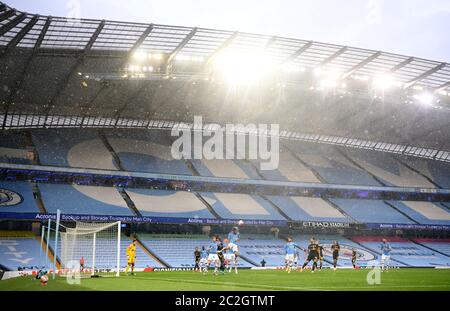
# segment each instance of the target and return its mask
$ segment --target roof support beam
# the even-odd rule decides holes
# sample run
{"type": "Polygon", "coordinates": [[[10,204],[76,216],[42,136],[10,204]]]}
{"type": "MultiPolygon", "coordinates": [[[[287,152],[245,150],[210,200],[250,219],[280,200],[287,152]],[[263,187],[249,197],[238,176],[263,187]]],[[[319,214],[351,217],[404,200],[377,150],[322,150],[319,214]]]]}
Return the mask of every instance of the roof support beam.
{"type": "Polygon", "coordinates": [[[442,63],[437,66],[425,72],[413,79],[407,82],[404,87],[406,89],[410,88],[412,86],[421,80],[425,79],[426,78],[436,72],[440,70],[447,65],[445,64],[447,63],[442,63]]]}
{"type": "Polygon", "coordinates": [[[169,56],[167,60],[167,67],[168,69],[172,66],[173,62],[173,61],[176,56],[186,45],[193,37],[196,33],[197,32],[197,28],[196,27],[191,30],[191,31],[180,43],[172,52],[169,56]]]}
{"type": "Polygon", "coordinates": [[[292,61],[299,57],[302,54],[307,50],[313,45],[313,41],[309,41],[305,44],[298,50],[287,58],[283,63],[287,63],[292,61]]]}
{"type": "Polygon", "coordinates": [[[391,73],[393,73],[399,70],[408,65],[412,62],[414,61],[414,59],[413,57],[409,57],[409,58],[403,61],[395,66],[388,71],[391,73]]]}
{"type": "Polygon", "coordinates": [[[52,21],[52,17],[47,17],[46,23],[44,25],[43,29],[42,29],[36,42],[34,48],[34,50],[36,50],[40,48],[43,41],[50,26],[52,21]]]}
{"type": "Polygon", "coordinates": [[[435,91],[436,93],[441,91],[445,91],[449,86],[450,88],[450,81],[448,82],[447,82],[436,88],[435,91]]]}
{"type": "Polygon", "coordinates": [[[381,55],[381,52],[379,51],[370,56],[365,59],[348,71],[343,75],[343,79],[345,79],[347,78],[371,62],[377,58],[381,55]]]}
{"type": "Polygon", "coordinates": [[[147,28],[141,35],[138,39],[133,45],[130,49],[129,53],[130,53],[131,56],[142,44],[152,31],[154,27],[154,24],[150,24],[147,28]]]}
{"type": "Polygon", "coordinates": [[[12,21],[0,28],[0,36],[2,36],[9,31],[15,27],[20,23],[26,18],[26,14],[22,13],[22,14],[13,19],[12,21]]]}
{"type": "Polygon", "coordinates": [[[16,46],[24,37],[33,27],[35,25],[39,18],[39,15],[35,15],[30,21],[8,44],[6,48],[6,51],[10,50],[11,48],[16,46]]]}
{"type": "Polygon", "coordinates": [[[333,61],[335,59],[347,51],[348,47],[345,46],[340,49],[324,60],[319,64],[319,67],[322,67],[333,61]]]}
{"type": "Polygon", "coordinates": [[[277,37],[275,36],[271,36],[273,37],[270,37],[264,46],[263,50],[264,48],[264,50],[270,48],[270,47],[277,39],[277,37]]]}
{"type": "Polygon", "coordinates": [[[230,46],[230,45],[239,34],[240,33],[236,31],[217,48],[208,58],[205,63],[207,65],[211,63],[215,58],[215,57],[228,47],[230,46]]]}
{"type": "Polygon", "coordinates": [[[7,99],[3,123],[2,128],[5,129],[7,116],[10,108],[10,105],[14,99],[14,97],[19,91],[24,81],[29,66],[41,44],[51,23],[52,18],[48,16],[43,28],[40,33],[35,45],[31,54],[26,61],[23,69],[19,76],[16,79],[14,84],[11,88],[10,94],[9,94],[7,99]]]}
{"type": "Polygon", "coordinates": [[[75,75],[78,70],[80,65],[83,63],[85,56],[89,54],[96,40],[103,29],[105,24],[105,20],[102,20],[93,34],[90,39],[82,53],[77,58],[75,62],[70,69],[67,75],[63,78],[59,84],[55,93],[51,99],[47,108],[45,111],[46,117],[50,111],[56,100],[59,96],[69,81],[72,76],[75,75]]]}

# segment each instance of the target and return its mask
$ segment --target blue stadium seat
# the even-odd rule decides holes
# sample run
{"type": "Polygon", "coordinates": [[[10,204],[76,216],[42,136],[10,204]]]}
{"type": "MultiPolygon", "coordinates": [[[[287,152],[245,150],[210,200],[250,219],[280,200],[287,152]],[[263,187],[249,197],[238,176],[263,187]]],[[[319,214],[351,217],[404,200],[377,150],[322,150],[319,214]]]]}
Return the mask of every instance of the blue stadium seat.
{"type": "Polygon", "coordinates": [[[413,241],[431,249],[446,255],[450,257],[450,239],[441,239],[443,240],[437,239],[414,239],[413,241]]]}
{"type": "Polygon", "coordinates": [[[36,239],[30,238],[6,238],[0,237],[0,265],[11,271],[22,270],[33,270],[41,268],[45,266],[47,262],[40,250],[40,243],[36,239]]]}
{"type": "MultiPolygon", "coordinates": [[[[203,246],[208,247],[210,240],[204,239],[192,239],[180,237],[181,238],[154,238],[150,236],[140,235],[140,240],[153,252],[164,261],[172,267],[177,268],[190,268],[194,267],[194,251],[196,247],[200,248],[203,246]]],[[[251,264],[242,259],[239,262],[239,267],[248,267],[252,266],[251,264]]]]}
{"type": "Polygon", "coordinates": [[[336,150],[336,147],[329,145],[323,145],[307,143],[289,142],[288,145],[291,150],[296,153],[299,158],[303,160],[306,164],[315,170],[326,182],[336,184],[359,185],[380,186],[379,182],[375,180],[372,176],[365,171],[357,167],[336,150]]]}
{"type": "MultiPolygon", "coordinates": [[[[339,259],[337,263],[338,267],[352,267],[352,251],[354,248],[357,252],[357,266],[365,266],[370,265],[371,261],[377,258],[376,254],[368,249],[344,237],[337,235],[314,235],[314,238],[318,240],[320,245],[324,247],[324,267],[331,267],[333,264],[333,255],[331,247],[334,241],[338,242],[340,246],[339,259]]],[[[300,246],[303,251],[307,249],[311,236],[305,235],[294,235],[294,242],[300,246]]],[[[305,254],[301,251],[301,261],[305,261],[305,254]]]]}
{"type": "Polygon", "coordinates": [[[351,221],[343,213],[321,198],[299,197],[267,196],[267,198],[277,206],[288,216],[292,219],[298,221],[324,221],[347,222],[351,221]]]}
{"type": "Polygon", "coordinates": [[[200,193],[205,200],[221,217],[226,219],[253,220],[285,220],[274,208],[269,202],[258,196],[254,195],[227,193],[200,193]]]}
{"type": "Polygon", "coordinates": [[[43,130],[36,130],[32,131],[33,141],[38,151],[40,161],[43,165],[66,166],[72,167],[116,170],[117,168],[114,163],[112,156],[99,137],[97,130],[85,129],[64,129],[58,130],[47,129],[43,130]]]}
{"type": "Polygon", "coordinates": [[[86,186],[55,184],[40,184],[39,187],[42,195],[42,199],[46,208],[49,213],[56,213],[57,209],[61,209],[62,213],[69,214],[96,215],[109,215],[118,216],[125,215],[132,216],[134,215],[128,207],[126,203],[116,189],[112,187],[102,187],[86,186]]]}
{"type": "Polygon", "coordinates": [[[284,181],[302,182],[313,183],[321,183],[321,181],[315,174],[311,169],[304,165],[299,161],[295,157],[291,152],[282,146],[280,148],[279,160],[279,164],[277,169],[271,170],[261,170],[260,165],[261,161],[253,160],[252,161],[256,167],[260,170],[261,175],[267,180],[284,181]]]}
{"type": "MultiPolygon", "coordinates": [[[[143,250],[138,244],[136,250],[136,255],[135,268],[145,268],[149,267],[156,268],[160,268],[165,267],[143,250]]],[[[120,257],[120,265],[121,269],[125,269],[127,265],[127,259],[126,248],[130,245],[131,241],[130,238],[126,237],[125,235],[121,235],[121,241],[120,246],[121,250],[120,257]]],[[[92,268],[92,251],[87,249],[83,251],[79,250],[79,257],[83,256],[85,263],[85,268],[92,268]]],[[[103,256],[96,256],[96,267],[100,268],[110,264],[110,259],[103,256]]],[[[97,249],[101,249],[103,244],[103,247],[111,247],[111,241],[100,237],[96,241],[96,245],[97,249]]],[[[61,241],[59,238],[58,245],[58,258],[61,258],[61,241]]],[[[53,236],[51,241],[55,241],[53,236]]],[[[99,250],[99,254],[101,253],[99,250]]]]}
{"type": "Polygon", "coordinates": [[[248,162],[241,160],[197,160],[199,159],[190,160],[200,176],[215,177],[228,178],[251,179],[261,179],[258,174],[254,167],[248,162]]]}
{"type": "Polygon", "coordinates": [[[37,208],[36,203],[33,196],[32,188],[28,182],[12,182],[0,181],[0,212],[28,213],[38,213],[39,209],[37,208]]]}
{"type": "Polygon", "coordinates": [[[261,237],[261,236],[253,239],[249,238],[245,239],[241,239],[239,246],[239,250],[241,255],[255,263],[259,265],[262,260],[266,261],[266,266],[270,267],[271,266],[280,267],[284,265],[284,260],[285,254],[284,247],[286,243],[281,240],[268,237],[261,237]]]}
{"type": "Polygon", "coordinates": [[[182,191],[169,191],[155,190],[133,189],[127,189],[126,191],[137,208],[143,216],[164,217],[208,218],[215,218],[208,210],[206,206],[196,197],[194,193],[182,191]]]}
{"type": "Polygon", "coordinates": [[[440,204],[431,202],[411,201],[390,201],[391,204],[404,213],[408,215],[408,216],[421,224],[440,225],[450,225],[450,211],[440,204]]]}
{"type": "Polygon", "coordinates": [[[406,166],[402,164],[390,155],[382,152],[365,150],[347,149],[345,151],[352,159],[369,172],[374,175],[383,182],[386,186],[418,187],[435,188],[435,186],[423,176],[410,169],[406,166]]]}
{"type": "Polygon", "coordinates": [[[31,164],[31,161],[27,157],[27,150],[31,144],[25,133],[17,131],[9,130],[0,132],[0,162],[4,163],[25,164],[31,164]]]}
{"type": "Polygon", "coordinates": [[[169,131],[150,130],[122,130],[121,132],[107,133],[108,141],[120,159],[122,167],[128,171],[156,173],[174,174],[193,175],[183,160],[179,160],[173,159],[171,152],[171,139],[169,131]]]}
{"type": "Polygon", "coordinates": [[[412,157],[400,157],[400,159],[410,166],[429,178],[435,183],[441,187],[446,189],[450,189],[450,165],[447,163],[412,157]]]}
{"type": "MultiPolygon", "coordinates": [[[[445,256],[408,240],[397,239],[389,242],[392,249],[391,254],[391,259],[396,265],[401,266],[430,267],[439,266],[450,266],[450,257],[445,256]]],[[[363,237],[362,239],[357,239],[361,245],[378,254],[377,260],[380,260],[381,254],[380,246],[381,240],[373,241],[376,239],[367,239],[365,242],[363,237]]]]}
{"type": "Polygon", "coordinates": [[[415,223],[409,219],[382,201],[376,200],[363,200],[341,199],[329,199],[333,202],[338,206],[346,213],[354,218],[358,221],[364,223],[391,223],[410,224],[415,223]]]}

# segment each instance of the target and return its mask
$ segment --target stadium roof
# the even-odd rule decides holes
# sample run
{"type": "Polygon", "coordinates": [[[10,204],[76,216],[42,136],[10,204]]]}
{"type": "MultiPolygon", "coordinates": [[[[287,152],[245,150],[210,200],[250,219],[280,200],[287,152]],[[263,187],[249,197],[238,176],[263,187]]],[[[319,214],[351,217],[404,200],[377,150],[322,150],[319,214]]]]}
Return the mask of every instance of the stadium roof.
{"type": "Polygon", "coordinates": [[[9,48],[31,48],[71,50],[121,52],[130,52],[137,49],[148,52],[169,54],[171,59],[176,54],[181,54],[208,59],[215,55],[222,49],[238,51],[260,48],[266,49],[271,57],[280,62],[292,61],[306,67],[332,67],[343,71],[347,74],[361,74],[374,76],[382,72],[391,72],[396,79],[403,83],[437,89],[450,89],[450,64],[424,59],[384,52],[297,39],[202,28],[84,19],[79,20],[57,17],[42,16],[16,11],[0,3],[0,20],[1,30],[0,45],[9,48]]]}
{"type": "MultiPolygon", "coordinates": [[[[193,114],[201,114],[210,122],[251,122],[280,123],[284,128],[321,134],[330,134],[388,141],[394,143],[414,143],[420,146],[450,150],[450,123],[448,110],[409,105],[413,90],[425,90],[431,93],[444,96],[437,108],[446,108],[450,97],[450,64],[413,57],[378,51],[282,37],[200,28],[84,19],[80,20],[31,14],[15,10],[0,2],[0,77],[3,129],[6,124],[8,114],[56,116],[97,116],[113,118],[121,117],[183,121],[192,121],[193,114]],[[238,103],[226,99],[229,94],[219,85],[212,90],[193,78],[199,76],[199,70],[194,66],[177,63],[177,59],[199,60],[203,64],[207,64],[225,50],[237,53],[261,49],[279,64],[290,64],[311,70],[339,70],[343,77],[373,77],[387,73],[401,85],[402,93],[387,100],[347,93],[335,95],[332,100],[319,94],[306,94],[304,89],[284,90],[287,99],[282,99],[277,90],[269,89],[261,91],[260,98],[254,94],[245,99],[260,104],[259,109],[251,104],[244,108],[238,103]],[[137,53],[161,58],[165,68],[148,79],[125,79],[132,55],[137,53]]],[[[301,83],[312,83],[306,79],[301,83]]]]}

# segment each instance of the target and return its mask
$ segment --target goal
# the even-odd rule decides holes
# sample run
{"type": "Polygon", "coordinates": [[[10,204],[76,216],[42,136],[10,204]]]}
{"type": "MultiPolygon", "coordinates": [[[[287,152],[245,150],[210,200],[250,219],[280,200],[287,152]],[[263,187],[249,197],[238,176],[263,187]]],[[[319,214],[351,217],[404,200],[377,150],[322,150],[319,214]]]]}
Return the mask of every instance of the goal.
{"type": "Polygon", "coordinates": [[[65,226],[61,226],[61,253],[60,262],[62,271],[67,273],[78,269],[82,275],[100,276],[119,276],[120,270],[120,260],[121,252],[120,248],[121,242],[121,221],[112,223],[91,223],[75,222],[75,227],[71,228],[65,226]],[[84,262],[84,267],[80,266],[84,262]]]}

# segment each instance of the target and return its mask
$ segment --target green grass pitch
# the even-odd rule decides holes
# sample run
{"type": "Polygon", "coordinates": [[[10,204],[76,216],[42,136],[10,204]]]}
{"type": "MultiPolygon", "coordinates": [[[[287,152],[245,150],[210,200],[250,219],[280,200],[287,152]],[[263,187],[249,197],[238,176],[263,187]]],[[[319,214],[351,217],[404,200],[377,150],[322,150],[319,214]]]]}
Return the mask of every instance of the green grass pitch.
{"type": "Polygon", "coordinates": [[[412,291],[420,290],[431,291],[450,291],[450,270],[422,269],[399,269],[381,273],[381,285],[369,285],[366,280],[369,270],[343,270],[333,271],[327,269],[313,273],[309,271],[288,273],[280,270],[241,270],[238,274],[230,273],[215,276],[210,272],[206,275],[190,271],[154,272],[142,272],[132,276],[123,275],[119,278],[107,277],[81,279],[81,285],[69,285],[64,278],[60,277],[53,281],[51,277],[47,286],[41,286],[39,282],[30,276],[0,281],[0,291],[14,290],[45,291],[61,290],[98,291],[118,290],[131,291],[154,291],[158,290],[179,291],[187,290],[192,291],[235,291],[246,290],[250,291],[275,290],[300,291],[330,291],[341,290],[356,291],[363,290],[412,291]]]}

